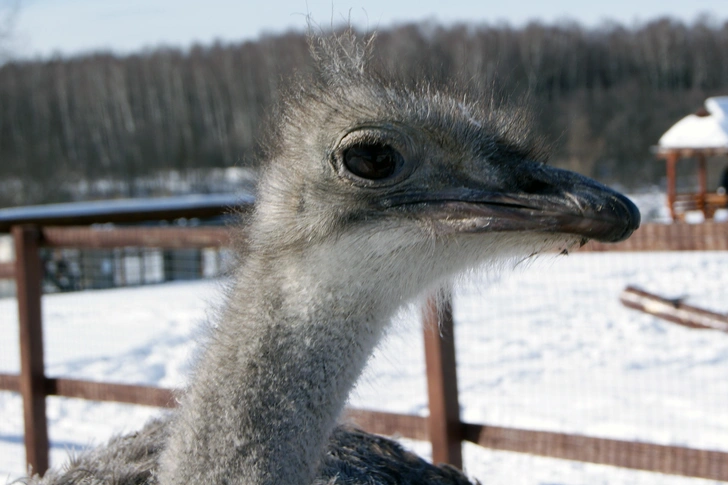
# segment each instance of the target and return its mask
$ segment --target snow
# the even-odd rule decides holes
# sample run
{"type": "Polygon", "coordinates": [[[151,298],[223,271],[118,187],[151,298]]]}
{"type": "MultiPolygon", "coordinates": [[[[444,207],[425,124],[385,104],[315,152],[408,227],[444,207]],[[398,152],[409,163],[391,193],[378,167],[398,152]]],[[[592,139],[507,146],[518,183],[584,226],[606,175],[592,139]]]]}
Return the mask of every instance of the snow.
{"type": "MultiPolygon", "coordinates": [[[[728,253],[718,252],[575,254],[565,257],[543,257],[500,276],[473,275],[458,285],[454,301],[461,412],[464,421],[728,451],[728,335],[715,331],[684,328],[622,307],[617,296],[628,283],[668,297],[684,297],[689,304],[727,313],[728,253]]],[[[220,301],[220,283],[200,281],[121,289],[47,295],[43,297],[47,373],[52,376],[174,387],[183,386],[202,327],[220,301]]],[[[350,399],[354,407],[427,415],[422,338],[416,311],[410,307],[396,317],[392,332],[376,354],[350,399]]],[[[466,473],[488,484],[698,484],[714,482],[483,449],[473,445],[464,445],[466,473]]],[[[62,465],[69,451],[104,442],[112,434],[132,431],[161,410],[148,407],[49,397],[48,408],[52,466],[62,465]]],[[[23,433],[21,400],[17,394],[0,391],[0,482],[23,475],[23,433]]],[[[17,326],[15,299],[0,299],[0,372],[18,372],[17,326]]],[[[406,445],[427,456],[429,444],[405,440],[406,445]]]]}
{"type": "Polygon", "coordinates": [[[19,207],[0,208],[0,223],[11,224],[21,221],[42,219],[46,220],[50,219],[104,215],[131,214],[165,211],[177,211],[224,206],[234,207],[241,203],[249,203],[253,202],[253,196],[247,194],[243,195],[226,193],[227,194],[195,194],[171,197],[132,198],[125,199],[98,200],[79,202],[48,204],[19,207]]]}
{"type": "Polygon", "coordinates": [[[728,147],[728,109],[728,96],[708,98],[705,103],[705,107],[709,114],[708,116],[701,116],[694,114],[689,115],[679,121],[664,133],[657,144],[663,149],[680,148],[724,148],[728,147]]]}

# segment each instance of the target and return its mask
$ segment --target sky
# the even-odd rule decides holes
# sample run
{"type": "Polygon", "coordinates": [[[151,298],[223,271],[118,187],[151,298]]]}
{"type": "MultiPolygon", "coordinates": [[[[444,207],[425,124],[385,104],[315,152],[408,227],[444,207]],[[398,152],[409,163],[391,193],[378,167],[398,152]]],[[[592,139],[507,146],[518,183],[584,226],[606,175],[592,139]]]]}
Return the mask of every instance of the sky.
{"type": "Polygon", "coordinates": [[[598,25],[606,20],[614,20],[627,25],[639,24],[666,15],[691,23],[702,13],[721,23],[728,18],[728,0],[612,0],[608,2],[581,0],[472,0],[468,1],[420,0],[395,1],[391,0],[166,0],[0,0],[0,35],[11,24],[9,39],[0,36],[3,47],[15,57],[27,58],[77,54],[103,50],[128,53],[158,46],[187,47],[194,43],[231,42],[254,39],[263,34],[279,33],[290,29],[305,30],[307,13],[322,27],[343,22],[348,18],[358,27],[373,30],[407,22],[429,20],[441,23],[468,22],[496,24],[506,22],[517,27],[533,20],[549,23],[573,20],[588,26],[598,25]]]}

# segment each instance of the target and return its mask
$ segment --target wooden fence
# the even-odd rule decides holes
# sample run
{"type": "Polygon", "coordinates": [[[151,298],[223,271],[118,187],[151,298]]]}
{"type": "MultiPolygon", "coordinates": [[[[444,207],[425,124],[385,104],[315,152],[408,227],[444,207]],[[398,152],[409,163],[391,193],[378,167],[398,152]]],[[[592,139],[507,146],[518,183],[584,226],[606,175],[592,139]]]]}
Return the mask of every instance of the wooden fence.
{"type": "MultiPolygon", "coordinates": [[[[430,414],[428,418],[416,416],[351,409],[347,416],[365,430],[386,435],[398,434],[407,438],[432,441],[434,461],[462,466],[461,443],[467,441],[489,448],[592,463],[716,480],[728,481],[728,453],[722,452],[541,431],[507,428],[461,422],[459,411],[452,312],[449,307],[438,309],[430,299],[423,309],[428,390],[430,414]]],[[[227,230],[214,227],[182,228],[118,227],[100,230],[89,227],[44,226],[27,221],[7,225],[13,235],[16,259],[13,266],[0,265],[0,277],[16,279],[19,314],[21,367],[19,375],[0,374],[0,390],[19,392],[23,395],[26,451],[27,461],[36,472],[43,473],[48,467],[48,444],[45,398],[50,395],[168,407],[176,405],[172,390],[150,387],[45,377],[42,329],[41,302],[42,269],[39,251],[41,247],[64,248],[114,248],[118,247],[193,248],[219,247],[230,243],[227,230]]],[[[728,250],[728,223],[706,223],[702,224],[644,225],[627,241],[614,245],[589,243],[579,251],[728,250]]],[[[74,219],[50,221],[55,224],[72,224],[74,219]]]]}

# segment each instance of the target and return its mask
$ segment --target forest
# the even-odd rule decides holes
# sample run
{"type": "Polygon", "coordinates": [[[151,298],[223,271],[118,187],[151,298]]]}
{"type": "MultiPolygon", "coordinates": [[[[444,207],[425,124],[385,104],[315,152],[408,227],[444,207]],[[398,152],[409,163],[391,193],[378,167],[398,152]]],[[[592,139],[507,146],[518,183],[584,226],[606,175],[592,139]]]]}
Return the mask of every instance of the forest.
{"type": "MultiPolygon", "coordinates": [[[[101,53],[79,57],[7,62],[0,66],[0,207],[98,198],[163,195],[170,190],[164,180],[172,174],[200,179],[194,191],[215,191],[216,185],[203,182],[206,170],[230,167],[257,168],[260,157],[260,137],[290,75],[309,71],[312,62],[305,33],[291,32],[247,42],[196,46],[185,50],[157,49],[124,56],[101,53]]],[[[534,23],[517,28],[506,25],[464,24],[445,27],[434,23],[401,25],[377,32],[374,62],[404,79],[428,78],[439,84],[463,83],[484,101],[498,96],[526,104],[533,118],[534,132],[551,147],[550,162],[632,190],[660,184],[665,170],[650,149],[673,123],[701,107],[706,97],[728,93],[728,26],[703,17],[690,25],[666,18],[630,27],[612,23],[589,29],[574,23],[546,24],[534,23]]]]}

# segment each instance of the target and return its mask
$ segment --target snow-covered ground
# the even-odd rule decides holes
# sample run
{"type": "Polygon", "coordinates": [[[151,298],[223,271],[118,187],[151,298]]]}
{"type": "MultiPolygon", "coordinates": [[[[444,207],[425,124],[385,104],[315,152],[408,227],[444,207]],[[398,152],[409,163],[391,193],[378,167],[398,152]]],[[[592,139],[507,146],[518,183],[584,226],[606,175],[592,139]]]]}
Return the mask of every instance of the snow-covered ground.
{"type": "MultiPolygon", "coordinates": [[[[546,257],[517,267],[515,272],[488,278],[475,277],[459,286],[455,300],[456,337],[462,418],[466,421],[728,451],[728,334],[684,328],[622,307],[617,297],[628,283],[668,297],[683,296],[690,304],[728,313],[728,253],[684,252],[640,254],[573,254],[567,257],[546,257]]],[[[43,296],[48,375],[170,387],[183,385],[200,327],[219,298],[219,283],[194,282],[43,296]]],[[[427,412],[422,338],[416,311],[408,309],[397,318],[390,336],[377,352],[351,398],[352,406],[423,415],[427,412]]],[[[482,449],[474,445],[465,445],[465,471],[485,484],[532,485],[624,484],[697,485],[712,482],[482,449]]],[[[62,464],[70,450],[104,442],[111,434],[132,431],[161,410],[138,406],[49,397],[48,406],[53,466],[62,464]]],[[[21,400],[17,394],[0,391],[0,484],[24,474],[21,400]]],[[[18,372],[16,300],[0,298],[0,372],[18,372]]],[[[427,443],[406,442],[420,454],[429,454],[427,443]]]]}

